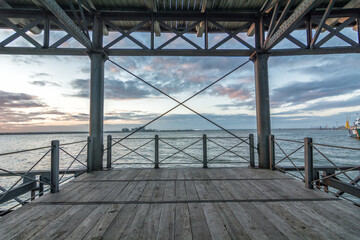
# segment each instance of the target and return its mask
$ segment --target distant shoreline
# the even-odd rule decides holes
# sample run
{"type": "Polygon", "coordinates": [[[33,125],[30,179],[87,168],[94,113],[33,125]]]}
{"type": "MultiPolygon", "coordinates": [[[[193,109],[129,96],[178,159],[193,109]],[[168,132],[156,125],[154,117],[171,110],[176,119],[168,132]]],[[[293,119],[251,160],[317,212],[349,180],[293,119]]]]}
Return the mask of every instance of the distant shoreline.
{"type": "MultiPolygon", "coordinates": [[[[89,132],[85,131],[57,131],[53,132],[15,132],[11,133],[11,132],[4,133],[0,133],[0,135],[32,135],[53,134],[89,134],[89,132]]],[[[212,129],[203,130],[197,129],[186,129],[184,130],[158,130],[140,131],[143,132],[177,132],[196,131],[220,131],[222,130],[212,129]]],[[[275,128],[272,130],[345,130],[343,129],[324,129],[304,128],[275,128]]],[[[131,133],[131,131],[127,132],[117,131],[104,131],[104,133],[131,133]]],[[[229,129],[229,131],[243,130],[256,131],[256,129],[229,129]]]]}

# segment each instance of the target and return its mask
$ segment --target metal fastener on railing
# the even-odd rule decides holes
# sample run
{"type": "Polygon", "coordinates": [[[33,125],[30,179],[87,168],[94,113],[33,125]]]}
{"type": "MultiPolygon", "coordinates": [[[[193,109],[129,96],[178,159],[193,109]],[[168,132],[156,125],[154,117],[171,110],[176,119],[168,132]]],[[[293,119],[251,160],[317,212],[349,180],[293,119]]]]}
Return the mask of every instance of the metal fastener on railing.
{"type": "Polygon", "coordinates": [[[57,140],[55,140],[51,142],[51,168],[50,177],[51,193],[55,193],[59,191],[59,141],[57,140]]]}
{"type": "Polygon", "coordinates": [[[109,135],[107,137],[107,168],[110,169],[111,169],[112,157],[112,137],[113,136],[109,135]]]}

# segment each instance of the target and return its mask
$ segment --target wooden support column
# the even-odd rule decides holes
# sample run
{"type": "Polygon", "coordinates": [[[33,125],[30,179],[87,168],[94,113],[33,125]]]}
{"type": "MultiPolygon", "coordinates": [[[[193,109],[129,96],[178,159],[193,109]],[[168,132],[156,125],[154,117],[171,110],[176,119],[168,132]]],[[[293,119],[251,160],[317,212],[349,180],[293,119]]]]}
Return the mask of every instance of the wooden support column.
{"type": "Polygon", "coordinates": [[[264,32],[263,23],[262,19],[258,19],[255,24],[255,42],[256,52],[252,55],[251,59],[253,60],[255,68],[255,82],[256,104],[257,131],[258,137],[259,168],[270,168],[269,141],[269,136],[271,135],[270,112],[269,95],[268,72],[268,55],[263,51],[264,39],[264,32]]]}
{"type": "Polygon", "coordinates": [[[103,22],[100,17],[96,16],[94,17],[93,34],[93,48],[89,54],[91,61],[90,93],[90,135],[91,141],[90,148],[89,161],[88,163],[89,167],[89,171],[100,170],[103,168],[103,131],[104,99],[104,64],[106,58],[102,50],[103,48],[103,22]]]}

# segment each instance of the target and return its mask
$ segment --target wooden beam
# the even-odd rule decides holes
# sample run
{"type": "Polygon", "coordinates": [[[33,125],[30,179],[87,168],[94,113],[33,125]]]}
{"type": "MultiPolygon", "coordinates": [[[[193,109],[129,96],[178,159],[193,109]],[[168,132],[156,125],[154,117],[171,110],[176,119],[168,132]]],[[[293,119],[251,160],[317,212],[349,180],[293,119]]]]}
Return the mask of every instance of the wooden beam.
{"type": "MultiPolygon", "coordinates": [[[[200,24],[196,26],[197,36],[198,37],[202,37],[205,29],[205,22],[201,21],[203,22],[200,22],[200,24]]],[[[201,9],[201,13],[205,13],[206,10],[207,0],[203,0],[201,9]]]]}
{"type": "MultiPolygon", "coordinates": [[[[24,27],[30,24],[32,22],[28,19],[24,18],[9,18],[9,21],[14,24],[16,25],[20,25],[20,26],[24,27]]],[[[7,3],[6,0],[0,0],[0,7],[3,8],[11,9],[13,7],[7,3]]],[[[29,30],[29,31],[34,34],[40,34],[42,31],[39,27],[35,26],[29,30]]]]}
{"type": "MultiPolygon", "coordinates": [[[[145,3],[148,9],[152,10],[152,12],[157,12],[157,9],[156,0],[149,0],[151,1],[146,1],[145,3]]],[[[160,25],[158,21],[154,21],[154,28],[155,36],[161,36],[161,32],[160,25]]]]}
{"type": "MultiPolygon", "coordinates": [[[[326,24],[333,27],[335,25],[340,22],[341,23],[342,23],[348,19],[346,18],[331,18],[333,19],[328,19],[326,22],[326,24]]],[[[360,0],[352,0],[344,6],[343,9],[360,8],[360,0]]]]}
{"type": "Polygon", "coordinates": [[[296,8],[293,13],[287,20],[283,22],[277,31],[272,34],[272,36],[266,40],[265,45],[265,50],[269,50],[282,40],[291,32],[297,27],[297,25],[303,18],[319,1],[315,0],[303,0],[296,8]]]}
{"type": "Polygon", "coordinates": [[[321,181],[321,182],[326,185],[337,189],[341,191],[357,197],[360,198],[360,188],[348,183],[344,182],[341,181],[334,178],[327,178],[321,181]]]}
{"type": "Polygon", "coordinates": [[[252,23],[247,32],[247,36],[251,37],[254,36],[255,32],[255,23],[252,23]]]}

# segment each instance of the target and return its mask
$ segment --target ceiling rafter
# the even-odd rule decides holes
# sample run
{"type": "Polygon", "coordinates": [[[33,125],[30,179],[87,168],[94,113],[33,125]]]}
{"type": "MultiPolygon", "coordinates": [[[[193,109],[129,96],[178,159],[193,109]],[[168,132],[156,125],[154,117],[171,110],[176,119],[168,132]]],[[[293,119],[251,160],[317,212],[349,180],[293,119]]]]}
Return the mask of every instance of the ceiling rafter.
{"type": "Polygon", "coordinates": [[[303,18],[315,5],[319,3],[319,1],[317,0],[303,0],[296,8],[293,13],[289,16],[289,18],[282,23],[279,27],[278,29],[274,28],[274,33],[269,35],[264,45],[265,45],[265,49],[263,49],[267,51],[269,50],[279,42],[283,39],[298,26],[298,24],[303,18]]]}
{"type": "Polygon", "coordinates": [[[76,39],[83,45],[87,48],[90,49],[92,48],[92,44],[90,40],[82,31],[72,20],[65,12],[55,1],[49,0],[40,0],[41,3],[56,16],[59,20],[67,29],[72,35],[75,39],[76,39]]]}

